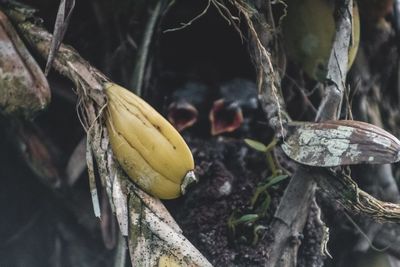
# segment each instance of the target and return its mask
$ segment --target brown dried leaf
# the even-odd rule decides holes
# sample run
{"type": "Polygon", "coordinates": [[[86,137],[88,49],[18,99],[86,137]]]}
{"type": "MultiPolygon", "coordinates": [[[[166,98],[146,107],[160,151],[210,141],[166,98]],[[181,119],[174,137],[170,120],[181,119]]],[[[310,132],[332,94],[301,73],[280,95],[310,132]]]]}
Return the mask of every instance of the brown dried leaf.
{"type": "Polygon", "coordinates": [[[21,40],[6,16],[0,12],[0,101],[0,109],[7,114],[21,114],[27,118],[31,118],[39,111],[46,107],[50,100],[50,89],[46,79],[36,62],[32,57],[21,40]]]}
{"type": "Polygon", "coordinates": [[[75,5],[75,0],[61,0],[57,14],[51,45],[45,69],[45,75],[47,76],[48,72],[49,72],[53,62],[55,56],[59,49],[67,28],[69,23],[69,20],[75,5]]]}
{"type": "Polygon", "coordinates": [[[69,159],[65,170],[67,182],[70,186],[74,185],[83,172],[86,168],[87,167],[86,158],[86,137],[81,139],[81,140],[77,145],[71,155],[69,159]]]}
{"type": "Polygon", "coordinates": [[[186,267],[210,267],[212,266],[202,255],[182,234],[177,232],[166,223],[159,218],[153,211],[146,207],[136,195],[132,195],[129,201],[131,226],[130,230],[129,247],[132,261],[138,266],[157,266],[157,263],[163,262],[165,257],[172,257],[175,262],[179,262],[179,266],[186,267]]]}
{"type": "Polygon", "coordinates": [[[57,163],[57,158],[54,152],[54,146],[44,134],[40,130],[38,127],[31,122],[27,122],[15,120],[13,123],[13,130],[12,134],[21,153],[22,157],[29,167],[38,177],[43,183],[53,188],[59,188],[61,185],[61,177],[59,167],[57,163]]]}
{"type": "Polygon", "coordinates": [[[381,128],[364,122],[347,120],[341,120],[337,121],[327,121],[322,123],[300,122],[296,122],[288,124],[288,133],[281,147],[288,157],[300,163],[311,166],[327,167],[367,163],[372,164],[383,164],[396,162],[400,160],[400,141],[395,137],[381,128]]]}

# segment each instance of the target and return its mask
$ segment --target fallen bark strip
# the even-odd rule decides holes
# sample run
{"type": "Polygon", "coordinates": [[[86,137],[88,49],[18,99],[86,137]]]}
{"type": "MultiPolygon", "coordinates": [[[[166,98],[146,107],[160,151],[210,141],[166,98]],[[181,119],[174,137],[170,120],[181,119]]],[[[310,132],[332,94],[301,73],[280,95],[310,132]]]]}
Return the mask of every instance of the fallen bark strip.
{"type": "MultiPolygon", "coordinates": [[[[134,267],[140,261],[157,265],[160,257],[171,257],[179,262],[183,266],[212,266],[190,242],[182,235],[181,231],[165,208],[159,200],[149,201],[150,197],[130,183],[127,177],[122,173],[114,162],[108,139],[107,131],[102,118],[102,113],[107,101],[103,91],[103,83],[109,79],[82,58],[77,52],[70,47],[61,44],[58,54],[54,58],[53,67],[60,73],[74,82],[77,90],[81,121],[88,135],[88,158],[90,163],[92,156],[96,159],[101,182],[107,193],[112,209],[116,214],[123,236],[129,236],[128,240],[131,256],[132,263],[134,267]]],[[[33,12],[25,7],[20,7],[7,3],[4,8],[6,12],[14,22],[20,32],[32,47],[36,49],[43,58],[47,58],[50,50],[51,36],[46,30],[31,21],[39,21],[32,16],[33,12]]],[[[94,171],[92,166],[87,166],[93,178],[94,171]]],[[[92,191],[93,196],[98,193],[92,191]]],[[[92,190],[96,186],[92,184],[92,190]]]]}

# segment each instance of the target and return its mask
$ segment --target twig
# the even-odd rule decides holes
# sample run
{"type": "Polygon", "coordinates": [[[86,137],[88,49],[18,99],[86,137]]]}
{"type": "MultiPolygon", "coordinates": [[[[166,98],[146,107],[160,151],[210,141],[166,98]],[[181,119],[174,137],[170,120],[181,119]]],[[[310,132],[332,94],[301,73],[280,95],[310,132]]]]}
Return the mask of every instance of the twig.
{"type": "Polygon", "coordinates": [[[384,222],[400,223],[400,205],[392,203],[381,201],[373,197],[364,191],[358,188],[357,184],[347,175],[343,173],[337,173],[324,169],[314,169],[315,176],[313,175],[318,184],[319,188],[323,190],[330,198],[337,201],[348,210],[356,214],[361,214],[373,218],[377,221],[384,222]]]}
{"type": "Polygon", "coordinates": [[[207,4],[206,6],[201,13],[196,16],[189,21],[185,23],[181,23],[181,26],[174,28],[168,29],[163,31],[163,33],[178,31],[188,27],[194,22],[201,18],[202,17],[206,14],[211,4],[211,0],[207,0],[207,4]]]}
{"type": "Polygon", "coordinates": [[[340,17],[337,22],[337,29],[331,55],[328,64],[328,70],[327,79],[328,85],[325,89],[325,95],[319,107],[316,119],[316,121],[321,121],[333,119],[338,119],[340,115],[340,109],[342,105],[343,96],[345,91],[345,80],[347,72],[348,56],[348,51],[352,32],[351,15],[348,10],[352,10],[353,1],[352,0],[347,0],[339,10],[340,17]]]}
{"type": "Polygon", "coordinates": [[[162,2],[164,1],[158,1],[150,17],[145,30],[143,38],[142,43],[138,52],[138,59],[133,73],[132,80],[130,86],[135,94],[141,96],[142,92],[143,81],[144,73],[148,60],[148,55],[152,38],[155,30],[156,23],[160,17],[162,2]]]}
{"type": "Polygon", "coordinates": [[[385,227],[382,227],[378,233],[376,235],[374,241],[375,246],[386,248],[387,248],[386,251],[391,254],[400,259],[400,228],[398,224],[385,224],[385,227]]]}
{"type": "Polygon", "coordinates": [[[321,210],[317,203],[316,199],[316,195],[314,195],[310,207],[307,220],[304,231],[304,243],[299,249],[298,266],[306,266],[321,267],[324,265],[324,261],[327,255],[332,258],[327,249],[327,243],[329,240],[329,230],[321,219],[321,210]]]}
{"type": "Polygon", "coordinates": [[[274,218],[271,224],[271,233],[275,233],[274,242],[268,249],[268,266],[297,266],[297,251],[300,244],[299,235],[302,231],[306,222],[307,217],[310,204],[314,195],[315,185],[312,172],[304,168],[299,168],[293,176],[282,198],[277,210],[274,215],[274,218]]]}

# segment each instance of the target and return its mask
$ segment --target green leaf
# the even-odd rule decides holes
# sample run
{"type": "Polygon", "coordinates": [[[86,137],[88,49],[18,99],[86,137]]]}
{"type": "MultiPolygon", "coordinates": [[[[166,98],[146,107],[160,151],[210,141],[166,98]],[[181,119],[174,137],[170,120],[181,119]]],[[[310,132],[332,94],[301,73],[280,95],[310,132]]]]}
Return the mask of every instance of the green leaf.
{"type": "Polygon", "coordinates": [[[272,177],[271,180],[270,179],[266,185],[265,184],[266,189],[284,180],[290,176],[287,175],[277,175],[279,176],[272,177]]]}
{"type": "Polygon", "coordinates": [[[233,211],[233,212],[228,219],[227,224],[230,231],[234,236],[236,232],[236,222],[235,218],[236,214],[236,211],[233,211]]]}
{"type": "Polygon", "coordinates": [[[253,231],[253,235],[254,235],[252,244],[253,246],[257,244],[259,239],[259,233],[260,231],[264,231],[268,228],[262,225],[258,225],[254,227],[253,231]]]}
{"type": "Polygon", "coordinates": [[[250,203],[251,204],[251,208],[254,208],[254,206],[259,198],[261,194],[265,194],[266,190],[266,186],[264,185],[262,185],[257,187],[255,193],[254,193],[250,203]]]}
{"type": "Polygon", "coordinates": [[[234,222],[237,224],[244,223],[250,223],[255,221],[260,218],[258,214],[247,214],[242,216],[234,222]]]}
{"type": "Polygon", "coordinates": [[[270,206],[271,201],[271,197],[269,193],[266,191],[265,195],[265,199],[260,206],[260,213],[259,211],[260,216],[265,217],[267,214],[267,212],[270,206]]]}
{"type": "Polygon", "coordinates": [[[258,185],[256,189],[250,202],[251,207],[253,208],[259,198],[262,194],[267,195],[268,195],[268,192],[266,190],[270,187],[282,181],[288,177],[288,175],[279,175],[277,176],[270,176],[265,184],[262,184],[258,185]]]}
{"type": "Polygon", "coordinates": [[[263,143],[250,139],[244,139],[244,141],[247,145],[256,150],[262,152],[267,152],[268,148],[263,143]]]}

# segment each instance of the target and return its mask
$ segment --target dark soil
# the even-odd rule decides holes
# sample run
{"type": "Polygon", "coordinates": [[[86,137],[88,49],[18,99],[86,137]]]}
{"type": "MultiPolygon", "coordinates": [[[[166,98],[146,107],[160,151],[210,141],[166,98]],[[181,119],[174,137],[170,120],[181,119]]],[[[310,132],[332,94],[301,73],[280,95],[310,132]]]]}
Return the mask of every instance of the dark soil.
{"type": "MultiPolygon", "coordinates": [[[[246,214],[254,214],[255,210],[250,208],[250,201],[255,191],[256,185],[267,177],[265,155],[255,151],[245,146],[244,141],[220,138],[209,141],[197,141],[190,143],[194,149],[194,155],[198,166],[197,171],[200,181],[179,204],[179,208],[171,209],[179,224],[183,229],[185,234],[215,266],[263,266],[266,258],[265,245],[268,240],[264,237],[267,231],[269,217],[267,216],[249,225],[239,225],[234,233],[228,228],[228,221],[231,216],[239,217],[246,214]],[[262,226],[266,227],[259,234],[260,240],[253,245],[254,237],[253,231],[256,226],[262,226]],[[232,190],[226,190],[228,186],[232,190]]],[[[272,212],[276,206],[280,190],[275,189],[268,213],[272,212]]]]}

